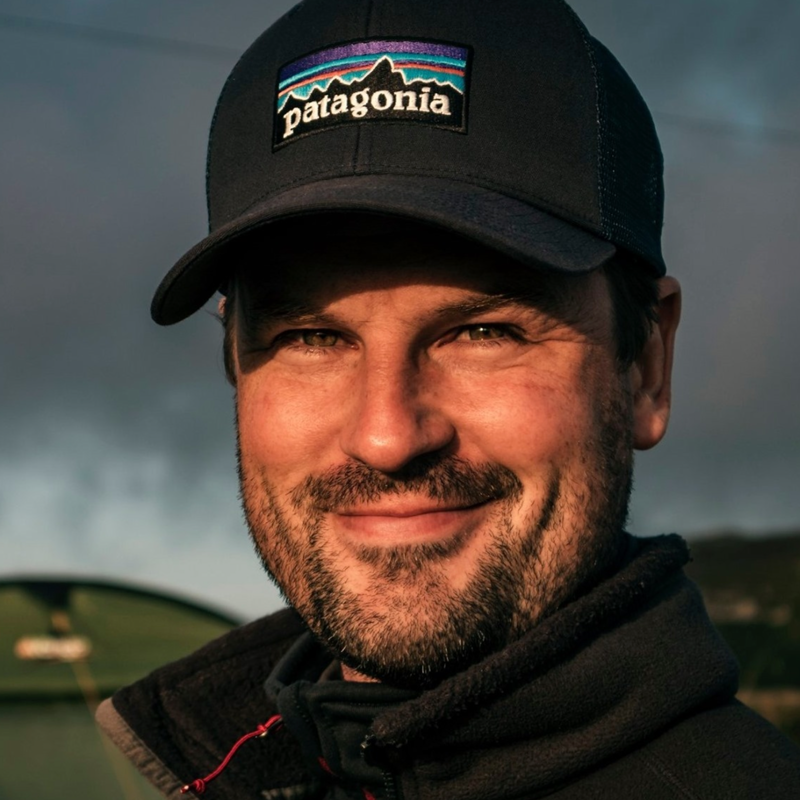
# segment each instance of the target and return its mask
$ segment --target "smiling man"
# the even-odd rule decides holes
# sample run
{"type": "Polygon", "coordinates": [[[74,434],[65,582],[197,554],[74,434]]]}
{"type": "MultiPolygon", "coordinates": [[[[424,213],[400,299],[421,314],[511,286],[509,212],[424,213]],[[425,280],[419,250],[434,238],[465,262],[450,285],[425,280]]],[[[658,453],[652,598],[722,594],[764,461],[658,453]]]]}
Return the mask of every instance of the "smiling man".
{"type": "Polygon", "coordinates": [[[244,627],[115,695],[98,713],[105,730],[167,797],[192,792],[222,798],[331,798],[429,800],[452,798],[791,798],[800,793],[800,754],[773,728],[736,701],[737,665],[707,619],[698,591],[681,573],[689,552],[677,535],[641,540],[625,532],[635,449],[653,448],[667,432],[674,339],[680,313],[680,288],[667,274],[660,248],[662,210],[661,155],[650,115],[626,73],[560,0],[305,0],[260,37],[237,64],[220,97],[209,145],[208,192],[211,233],[178,262],[157,290],[151,311],[156,322],[172,325],[197,310],[219,289],[228,377],[235,388],[241,497],[256,551],[291,608],[244,627]]]}
{"type": "MultiPolygon", "coordinates": [[[[576,278],[539,275],[490,250],[424,226],[350,217],[327,222],[328,231],[316,241],[270,252],[270,277],[265,279],[262,252],[241,264],[223,312],[229,327],[231,377],[236,386],[243,500],[248,523],[266,568],[310,627],[341,658],[346,679],[378,679],[397,685],[429,685],[515,640],[584,585],[613,567],[620,554],[630,486],[632,437],[641,448],[655,444],[667,425],[671,342],[677,320],[677,283],[663,279],[660,322],[635,364],[619,363],[609,286],[602,271],[576,278]]],[[[300,239],[307,222],[294,223],[290,241],[300,239]]]]}

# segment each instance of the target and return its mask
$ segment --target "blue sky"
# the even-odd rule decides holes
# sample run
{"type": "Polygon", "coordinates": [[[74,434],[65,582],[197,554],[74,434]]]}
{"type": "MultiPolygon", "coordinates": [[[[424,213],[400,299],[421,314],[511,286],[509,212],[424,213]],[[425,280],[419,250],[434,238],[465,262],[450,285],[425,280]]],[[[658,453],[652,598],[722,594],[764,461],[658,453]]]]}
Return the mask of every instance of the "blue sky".
{"type": "MultiPolygon", "coordinates": [[[[231,393],[223,377],[218,323],[207,313],[165,331],[149,322],[148,301],[162,274],[205,232],[204,163],[207,131],[217,94],[238,53],[289,6],[289,2],[194,0],[0,0],[0,239],[2,246],[0,337],[0,572],[74,572],[118,576],[178,590],[251,616],[278,606],[278,595],[261,573],[241,522],[234,475],[231,393]],[[21,22],[18,16],[119,31],[129,39],[75,36],[21,22]],[[205,49],[146,47],[137,34],[211,46],[205,49]]],[[[572,5],[630,72],[654,112],[667,162],[666,260],[685,288],[684,318],[678,344],[674,419],[667,441],[639,458],[631,529],[648,534],[674,530],[692,535],[727,529],[757,532],[800,529],[800,430],[796,306],[800,293],[800,81],[800,5],[793,0],[681,0],[666,5],[639,0],[581,0],[572,5]]]]}

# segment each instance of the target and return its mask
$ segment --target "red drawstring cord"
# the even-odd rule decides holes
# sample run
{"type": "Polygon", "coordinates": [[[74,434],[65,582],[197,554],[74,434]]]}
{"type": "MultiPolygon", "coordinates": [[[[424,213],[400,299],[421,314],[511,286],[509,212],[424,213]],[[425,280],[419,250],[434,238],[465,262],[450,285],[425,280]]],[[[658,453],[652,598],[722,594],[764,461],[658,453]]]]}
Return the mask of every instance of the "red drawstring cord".
{"type": "Polygon", "coordinates": [[[333,777],[337,777],[330,767],[326,760],[320,756],[317,760],[320,765],[325,772],[329,775],[333,777]]]}
{"type": "MultiPolygon", "coordinates": [[[[318,757],[318,762],[324,771],[329,775],[335,778],[337,777],[330,767],[326,760],[322,757],[318,757]]],[[[376,800],[375,796],[366,788],[362,786],[362,793],[365,800],[376,800]]]]}
{"type": "Polygon", "coordinates": [[[253,738],[259,737],[264,737],[271,731],[280,729],[283,723],[281,715],[274,715],[265,724],[259,725],[257,729],[243,736],[236,742],[223,760],[216,769],[204,778],[195,780],[189,784],[184,785],[180,790],[180,794],[185,794],[190,791],[194,791],[198,795],[202,794],[205,790],[207,784],[218,776],[227,766],[232,758],[240,747],[247,741],[253,738]]]}

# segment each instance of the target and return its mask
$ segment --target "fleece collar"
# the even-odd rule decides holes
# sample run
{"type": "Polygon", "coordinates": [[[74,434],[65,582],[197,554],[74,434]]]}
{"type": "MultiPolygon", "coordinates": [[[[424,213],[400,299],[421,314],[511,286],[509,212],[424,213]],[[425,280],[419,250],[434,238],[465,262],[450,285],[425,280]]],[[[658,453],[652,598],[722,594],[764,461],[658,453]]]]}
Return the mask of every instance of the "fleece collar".
{"type": "Polygon", "coordinates": [[[276,701],[287,727],[300,744],[310,769],[340,796],[391,796],[399,785],[406,800],[449,800],[536,795],[636,746],[702,707],[724,702],[736,694],[737,663],[707,618],[699,591],[681,572],[689,553],[682,538],[672,535],[646,539],[631,539],[627,560],[617,573],[543,621],[519,641],[428,691],[417,692],[378,685],[335,681],[315,682],[331,659],[309,634],[302,636],[278,664],[266,683],[267,694],[276,701]]]}

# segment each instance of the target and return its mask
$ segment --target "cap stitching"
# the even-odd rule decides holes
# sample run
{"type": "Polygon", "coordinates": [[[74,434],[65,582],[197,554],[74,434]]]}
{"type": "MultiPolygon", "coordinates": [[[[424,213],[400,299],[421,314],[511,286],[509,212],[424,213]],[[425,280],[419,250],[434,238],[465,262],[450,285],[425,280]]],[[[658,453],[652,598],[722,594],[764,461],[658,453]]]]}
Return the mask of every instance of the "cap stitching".
{"type": "Polygon", "coordinates": [[[275,30],[286,20],[295,14],[305,2],[301,0],[298,4],[291,8],[278,19],[268,30],[263,32],[238,58],[230,72],[222,88],[213,113],[209,131],[209,138],[206,153],[205,187],[206,193],[206,210],[210,229],[211,219],[210,164],[210,155],[215,136],[215,129],[217,120],[223,100],[234,81],[234,76],[238,71],[239,66],[242,62],[258,43],[270,30],[275,30]]]}
{"type": "MultiPolygon", "coordinates": [[[[429,168],[418,166],[413,168],[416,174],[427,174],[435,176],[457,177],[466,183],[493,190],[503,195],[526,203],[533,204],[527,197],[509,193],[508,187],[488,179],[480,175],[453,169],[429,168]],[[471,178],[475,181],[465,180],[471,178]]],[[[261,195],[231,217],[227,222],[232,222],[239,217],[245,215],[251,209],[268,198],[296,186],[313,182],[313,179],[325,176],[332,179],[350,177],[347,173],[342,174],[341,169],[332,170],[328,169],[310,173],[303,177],[280,185],[261,195]]],[[[535,207],[547,211],[558,211],[570,217],[569,221],[584,223],[592,234],[606,236],[602,231],[598,231],[593,221],[576,213],[572,210],[554,203],[535,198],[541,205],[535,207]]],[[[409,165],[379,163],[371,165],[371,168],[403,169],[402,175],[411,178],[415,176],[409,173],[409,165]]],[[[359,173],[359,176],[376,174],[375,173],[359,173]]]]}
{"type": "Polygon", "coordinates": [[[239,58],[230,73],[224,84],[213,113],[210,126],[209,137],[206,153],[205,186],[206,194],[206,210],[210,228],[211,221],[211,189],[210,185],[211,177],[211,152],[213,144],[215,140],[215,132],[218,115],[229,90],[234,81],[233,77],[236,72],[239,65],[250,51],[249,47],[239,58]]]}
{"type": "MultiPolygon", "coordinates": [[[[464,172],[460,170],[420,167],[412,167],[416,171],[422,173],[450,175],[476,179],[476,185],[496,190],[505,196],[520,200],[527,203],[531,202],[528,198],[508,193],[508,187],[487,179],[479,174],[464,172]]],[[[562,212],[593,227],[593,222],[589,219],[576,213],[570,209],[552,202],[546,202],[547,208],[562,212]]],[[[393,164],[384,162],[371,165],[373,167],[381,167],[389,169],[397,169],[408,170],[410,165],[402,164],[393,164]]],[[[544,205],[545,201],[535,198],[544,205]]]]}
{"type": "Polygon", "coordinates": [[[366,21],[365,26],[365,36],[367,39],[370,35],[370,29],[374,7],[375,5],[374,0],[369,0],[367,7],[366,21]]]}
{"type": "MultiPolygon", "coordinates": [[[[355,126],[355,141],[353,149],[353,156],[351,162],[351,172],[354,176],[358,174],[358,165],[362,127],[360,124],[355,126]]],[[[265,196],[272,193],[270,190],[265,196]]],[[[311,173],[315,175],[320,173],[311,173]]],[[[297,182],[302,182],[302,180],[298,180],[297,182]]]]}
{"type": "MultiPolygon", "coordinates": [[[[359,165],[361,153],[361,139],[362,125],[356,125],[356,137],[353,151],[352,168],[353,176],[359,173],[359,165]]],[[[370,24],[374,5],[374,0],[368,0],[365,20],[364,33],[365,38],[369,37],[370,24]]]]}
{"type": "Polygon", "coordinates": [[[575,12],[565,1],[559,0],[560,4],[565,8],[573,24],[577,29],[585,49],[592,73],[595,91],[596,129],[596,140],[597,150],[596,154],[597,174],[597,198],[600,221],[600,226],[604,236],[607,235],[605,222],[603,172],[601,168],[602,153],[601,102],[601,94],[599,73],[594,53],[589,40],[590,36],[587,29],[575,12]]]}

